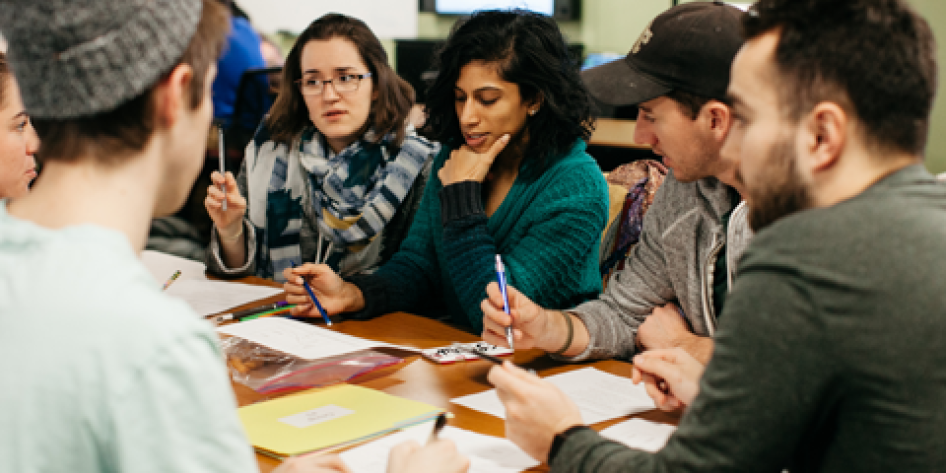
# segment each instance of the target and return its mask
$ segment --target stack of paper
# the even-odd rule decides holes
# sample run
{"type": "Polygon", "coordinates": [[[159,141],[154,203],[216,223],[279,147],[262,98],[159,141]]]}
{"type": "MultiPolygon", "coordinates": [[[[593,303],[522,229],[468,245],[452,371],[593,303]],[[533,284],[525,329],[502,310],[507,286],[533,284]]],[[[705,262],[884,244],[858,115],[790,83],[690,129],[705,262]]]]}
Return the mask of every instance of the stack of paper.
{"type": "Polygon", "coordinates": [[[184,280],[207,280],[205,273],[206,268],[204,264],[196,261],[165,253],[152,250],[146,250],[141,253],[141,261],[149,271],[159,285],[165,284],[172,275],[177,271],[181,271],[181,275],[178,278],[178,282],[184,280]]]}
{"type": "MultiPolygon", "coordinates": [[[[647,393],[643,385],[634,385],[631,379],[614,375],[592,368],[586,368],[544,378],[564,392],[579,408],[583,421],[589,425],[657,408],[647,393]]],[[[484,392],[453,399],[451,402],[504,419],[505,410],[494,389],[484,392]]]]}
{"type": "Polygon", "coordinates": [[[676,429],[673,425],[655,423],[641,419],[634,418],[612,426],[600,432],[602,436],[634,448],[651,452],[656,452],[662,448],[676,429]]]}
{"type": "Polygon", "coordinates": [[[252,445],[261,453],[279,458],[359,442],[400,429],[428,421],[441,413],[442,409],[422,403],[390,395],[379,391],[352,385],[340,385],[311,392],[284,397],[239,408],[238,414],[252,445]]]}
{"type": "Polygon", "coordinates": [[[415,349],[356,337],[306,323],[279,317],[268,317],[224,326],[217,329],[220,333],[241,338],[305,360],[315,360],[377,347],[396,348],[411,351],[419,351],[415,349]]]}
{"type": "Polygon", "coordinates": [[[189,304],[197,314],[203,317],[214,314],[261,299],[274,296],[283,292],[281,288],[275,287],[251,285],[231,282],[189,279],[184,281],[179,279],[168,287],[165,291],[167,295],[180,298],[189,304]]]}
{"type": "MultiPolygon", "coordinates": [[[[439,437],[452,440],[456,445],[459,453],[467,457],[470,461],[469,473],[516,473],[540,464],[508,440],[480,434],[448,426],[440,432],[439,437]]],[[[344,452],[340,456],[349,468],[356,473],[385,473],[391,448],[411,439],[422,445],[429,439],[431,429],[429,425],[414,431],[408,430],[390,435],[344,452]]]]}

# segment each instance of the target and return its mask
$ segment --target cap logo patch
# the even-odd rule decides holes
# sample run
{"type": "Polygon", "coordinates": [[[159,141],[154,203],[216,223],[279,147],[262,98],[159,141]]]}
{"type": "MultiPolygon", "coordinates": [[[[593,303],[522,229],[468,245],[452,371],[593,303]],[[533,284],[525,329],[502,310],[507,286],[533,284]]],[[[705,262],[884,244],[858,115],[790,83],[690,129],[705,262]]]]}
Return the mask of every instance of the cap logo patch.
{"type": "Polygon", "coordinates": [[[653,34],[651,30],[651,24],[648,24],[644,31],[634,44],[631,50],[631,54],[637,54],[640,50],[642,46],[647,44],[653,38],[653,34]]]}

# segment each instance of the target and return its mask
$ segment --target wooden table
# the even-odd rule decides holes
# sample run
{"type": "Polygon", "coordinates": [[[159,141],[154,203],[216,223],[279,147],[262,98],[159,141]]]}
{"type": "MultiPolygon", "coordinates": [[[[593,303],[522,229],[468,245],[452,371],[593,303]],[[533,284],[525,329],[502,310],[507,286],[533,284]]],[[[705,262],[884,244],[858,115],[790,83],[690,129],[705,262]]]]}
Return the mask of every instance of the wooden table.
{"type": "Polygon", "coordinates": [[[637,149],[650,149],[650,145],[639,144],[633,141],[636,128],[636,121],[630,120],[603,118],[598,118],[595,125],[595,129],[589,141],[589,145],[637,149]]]}
{"type": "MultiPolygon", "coordinates": [[[[504,420],[448,402],[453,398],[492,389],[486,378],[492,364],[483,360],[468,361],[445,365],[435,364],[416,354],[405,359],[399,370],[386,376],[353,381],[357,384],[446,409],[455,416],[449,421],[449,425],[483,434],[504,437],[504,420]]],[[[479,337],[431,319],[405,313],[393,313],[367,321],[344,321],[334,324],[331,328],[350,335],[418,348],[430,348],[448,345],[455,341],[460,342],[478,341],[479,337]]],[[[632,364],[611,360],[606,360],[577,364],[564,364],[551,359],[539,350],[516,351],[512,359],[517,364],[534,369],[543,377],[589,366],[617,375],[630,377],[632,364]]],[[[239,405],[244,406],[267,398],[240,384],[232,383],[239,405]]],[[[678,417],[655,410],[634,416],[658,422],[677,424],[678,417]]],[[[278,465],[278,460],[257,454],[261,472],[267,473],[278,465]]],[[[594,429],[599,430],[626,419],[621,419],[595,424],[594,429]]],[[[243,282],[271,285],[275,283],[256,278],[247,278],[243,282]]],[[[267,299],[248,304],[252,307],[271,300],[267,299]]],[[[546,471],[544,464],[533,471],[546,471]]],[[[277,295],[272,301],[281,299],[277,295]]]]}

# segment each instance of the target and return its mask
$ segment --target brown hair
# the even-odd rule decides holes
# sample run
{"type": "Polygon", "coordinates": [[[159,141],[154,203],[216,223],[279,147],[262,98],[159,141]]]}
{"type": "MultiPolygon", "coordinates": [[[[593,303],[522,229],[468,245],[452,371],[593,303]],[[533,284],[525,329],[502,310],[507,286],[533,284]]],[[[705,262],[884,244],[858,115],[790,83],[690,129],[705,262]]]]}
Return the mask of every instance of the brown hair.
{"type": "Polygon", "coordinates": [[[677,103],[680,107],[682,112],[692,120],[694,120],[698,117],[701,110],[711,99],[711,98],[690,93],[679,89],[676,89],[666,94],[666,97],[677,103]]]}
{"type": "Polygon", "coordinates": [[[5,93],[7,86],[7,82],[10,71],[8,65],[6,61],[6,56],[4,52],[0,51],[0,107],[4,105],[5,93]]]}
{"type": "Polygon", "coordinates": [[[536,114],[527,118],[523,132],[529,138],[523,150],[520,170],[527,181],[533,181],[559,159],[569,153],[578,140],[588,141],[593,129],[592,102],[560,30],[554,20],[547,16],[519,9],[479,11],[467,19],[456,23],[445,44],[434,59],[438,74],[427,90],[427,104],[428,117],[425,132],[448,147],[460,147],[464,141],[457,112],[455,89],[463,68],[476,60],[498,65],[497,72],[502,80],[516,84],[523,103],[533,102],[540,105],[536,114]]]}
{"type": "Polygon", "coordinates": [[[405,133],[405,123],[414,101],[414,89],[395,73],[389,64],[387,55],[378,39],[363,21],[343,15],[332,13],[323,16],[311,23],[298,38],[289,53],[284,66],[279,94],[265,123],[274,142],[289,143],[302,129],[311,124],[308,111],[296,82],[302,77],[301,64],[302,49],[312,40],[326,40],[336,37],[345,38],[353,43],[372,74],[371,79],[377,93],[365,128],[372,127],[378,134],[376,139],[378,143],[387,133],[396,132],[396,138],[392,146],[401,146],[405,133]]]}
{"type": "Polygon", "coordinates": [[[937,78],[934,39],[928,23],[902,0],[850,0],[829,2],[813,0],[762,0],[753,5],[743,21],[746,39],[753,39],[773,30],[780,33],[774,59],[781,105],[786,116],[796,121],[822,101],[835,102],[864,125],[863,139],[883,150],[922,154],[925,148],[937,78]]]}
{"type": "MultiPolygon", "coordinates": [[[[39,159],[46,160],[73,161],[86,154],[93,155],[107,163],[117,163],[125,154],[143,150],[155,129],[154,91],[153,87],[113,110],[87,117],[63,120],[51,119],[34,119],[33,124],[43,144],[39,159]]],[[[215,0],[203,0],[202,13],[195,33],[180,60],[176,65],[168,69],[167,74],[177,65],[186,64],[191,66],[193,73],[187,92],[188,106],[192,109],[199,107],[204,98],[205,82],[209,68],[215,64],[223,49],[229,27],[229,16],[226,9],[215,0]]]]}

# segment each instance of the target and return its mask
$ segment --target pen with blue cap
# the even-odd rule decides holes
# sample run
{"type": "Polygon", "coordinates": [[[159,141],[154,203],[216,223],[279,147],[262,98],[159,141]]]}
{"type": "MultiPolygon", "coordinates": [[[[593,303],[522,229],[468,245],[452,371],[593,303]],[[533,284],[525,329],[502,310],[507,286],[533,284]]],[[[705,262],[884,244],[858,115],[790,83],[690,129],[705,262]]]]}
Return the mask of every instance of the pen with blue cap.
{"type": "MultiPolygon", "coordinates": [[[[504,311],[507,315],[511,315],[507,292],[507,281],[504,266],[500,255],[495,255],[496,263],[496,271],[499,288],[503,299],[504,311]]],[[[505,334],[509,348],[515,350],[513,337],[512,324],[511,324],[505,328],[505,334]]]]}
{"type": "MultiPolygon", "coordinates": [[[[302,277],[304,287],[308,293],[312,301],[324,320],[328,326],[332,326],[332,322],[324,309],[321,305],[314,293],[311,287],[308,283],[304,277],[302,277]]],[[[290,261],[292,268],[297,268],[296,262],[290,261]]]]}

